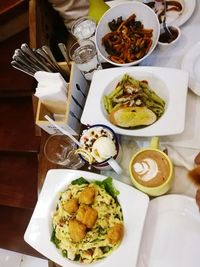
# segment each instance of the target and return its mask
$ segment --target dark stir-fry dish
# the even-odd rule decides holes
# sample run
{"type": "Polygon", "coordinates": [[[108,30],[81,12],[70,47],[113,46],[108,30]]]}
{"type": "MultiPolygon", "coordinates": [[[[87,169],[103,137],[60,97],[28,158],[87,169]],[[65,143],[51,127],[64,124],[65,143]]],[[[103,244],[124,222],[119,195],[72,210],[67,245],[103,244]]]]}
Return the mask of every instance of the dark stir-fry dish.
{"type": "Polygon", "coordinates": [[[102,39],[102,43],[106,50],[108,54],[108,58],[112,61],[121,64],[133,62],[140,59],[146,55],[151,48],[152,42],[153,29],[146,29],[142,23],[142,22],[136,19],[136,15],[133,14],[125,20],[121,17],[114,19],[108,24],[111,31],[106,34],[102,39]]]}

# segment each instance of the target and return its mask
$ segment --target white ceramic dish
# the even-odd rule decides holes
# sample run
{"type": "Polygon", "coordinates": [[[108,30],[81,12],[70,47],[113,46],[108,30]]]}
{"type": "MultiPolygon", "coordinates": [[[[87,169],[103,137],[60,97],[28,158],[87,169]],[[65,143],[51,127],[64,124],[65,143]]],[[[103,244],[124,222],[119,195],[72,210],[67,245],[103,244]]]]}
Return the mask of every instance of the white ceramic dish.
{"type": "MultiPolygon", "coordinates": [[[[59,192],[65,189],[71,181],[82,176],[88,180],[101,180],[107,177],[100,175],[94,173],[76,170],[56,170],[51,170],[48,172],[42,189],[36,206],[31,219],[25,233],[24,240],[31,246],[45,256],[56,263],[64,267],[81,266],[81,264],[71,261],[63,257],[58,251],[55,246],[50,240],[52,228],[51,227],[51,214],[55,210],[59,192]]],[[[107,267],[113,266],[118,267],[124,266],[129,267],[135,267],[137,261],[139,248],[146,214],[149,202],[149,198],[143,193],[137,190],[132,187],[115,180],[113,180],[114,185],[120,193],[118,199],[121,205],[124,218],[125,233],[121,245],[111,255],[104,259],[90,265],[90,266],[100,266],[107,267]]],[[[85,263],[84,266],[89,266],[85,263]]]]}
{"type": "Polygon", "coordinates": [[[182,132],[184,130],[185,120],[186,99],[188,87],[188,73],[178,69],[154,67],[131,67],[127,68],[114,68],[102,70],[95,72],[81,119],[81,122],[86,125],[92,125],[96,123],[104,124],[112,128],[117,133],[122,135],[139,136],[152,136],[157,135],[157,136],[177,134],[182,132]],[[103,108],[102,99],[103,95],[114,89],[117,83],[125,73],[132,75],[141,80],[146,79],[149,83],[150,87],[160,96],[164,98],[166,102],[166,109],[161,118],[151,125],[140,129],[126,129],[115,126],[107,119],[106,114],[103,108]]]}
{"type": "Polygon", "coordinates": [[[189,72],[189,88],[196,94],[200,96],[200,42],[198,42],[193,46],[192,46],[188,52],[184,55],[182,62],[181,68],[184,70],[189,72]]]}
{"type": "Polygon", "coordinates": [[[172,15],[171,17],[169,16],[166,18],[166,22],[169,24],[174,24],[172,25],[180,26],[187,22],[192,15],[195,9],[196,5],[196,0],[189,0],[191,1],[185,0],[179,0],[183,5],[184,7],[182,13],[174,20],[172,15]]]}
{"type": "MultiPolygon", "coordinates": [[[[172,40],[174,41],[168,42],[164,42],[158,41],[158,45],[159,45],[161,49],[164,49],[172,46],[176,44],[179,40],[181,36],[181,32],[180,28],[175,26],[172,26],[168,28],[170,29],[172,28],[176,30],[178,34],[176,38],[177,39],[172,40]]],[[[161,34],[166,32],[165,31],[163,28],[162,28],[160,32],[161,34]]]]}
{"type": "MultiPolygon", "coordinates": [[[[181,3],[183,7],[183,10],[179,13],[178,13],[174,11],[167,12],[166,17],[166,23],[169,25],[180,26],[187,22],[192,15],[195,9],[196,5],[196,0],[176,0],[176,1],[181,3]]],[[[142,2],[146,3],[149,2],[154,2],[150,0],[142,0],[142,2]]],[[[137,0],[139,1],[141,2],[141,0],[137,0]]]]}
{"type": "Polygon", "coordinates": [[[158,19],[154,11],[150,8],[142,3],[135,1],[125,2],[119,2],[113,7],[106,11],[100,20],[97,26],[95,37],[96,43],[97,48],[100,55],[104,60],[114,65],[119,66],[129,66],[137,64],[149,56],[152,52],[156,46],[159,36],[160,31],[160,27],[158,19]],[[127,18],[134,13],[136,16],[136,20],[141,21],[144,26],[144,28],[149,29],[153,29],[152,45],[150,49],[146,55],[140,59],[130,63],[120,64],[112,61],[108,59],[108,55],[102,43],[102,39],[105,35],[111,31],[108,25],[113,19],[117,19],[118,17],[122,16],[123,19],[127,19],[127,18]]]}
{"type": "Polygon", "coordinates": [[[138,267],[186,267],[190,266],[195,267],[199,267],[199,251],[200,229],[200,218],[199,211],[194,199],[181,195],[166,195],[152,200],[150,202],[145,224],[140,252],[138,267]]]}

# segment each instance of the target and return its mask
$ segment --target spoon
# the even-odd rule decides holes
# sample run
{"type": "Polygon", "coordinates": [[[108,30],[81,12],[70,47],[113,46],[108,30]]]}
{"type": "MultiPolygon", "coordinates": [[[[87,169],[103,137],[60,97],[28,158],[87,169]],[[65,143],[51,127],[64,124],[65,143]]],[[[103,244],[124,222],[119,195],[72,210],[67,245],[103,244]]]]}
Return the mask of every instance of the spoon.
{"type": "Polygon", "coordinates": [[[70,60],[68,54],[67,49],[65,45],[66,44],[60,43],[59,42],[58,46],[67,64],[68,71],[70,72],[70,60]]]}
{"type": "Polygon", "coordinates": [[[39,64],[44,70],[49,71],[49,68],[39,59],[38,58],[31,49],[26,43],[25,43],[21,45],[21,49],[27,57],[31,58],[35,63],[35,64],[39,64]]]}
{"type": "Polygon", "coordinates": [[[20,63],[13,60],[14,61],[11,61],[12,68],[13,66],[14,68],[23,72],[26,74],[30,75],[30,76],[34,77],[34,72],[29,70],[22,65],[20,63]]]}
{"type": "Polygon", "coordinates": [[[162,23],[164,31],[170,36],[172,37],[173,36],[166,23],[166,0],[163,0],[164,8],[163,20],[162,23]]]}
{"type": "Polygon", "coordinates": [[[107,162],[110,166],[118,175],[122,174],[123,170],[122,169],[118,163],[115,159],[111,157],[107,162]]]}
{"type": "Polygon", "coordinates": [[[64,71],[58,64],[51,50],[48,46],[44,45],[43,44],[42,49],[46,54],[52,62],[57,69],[59,73],[60,72],[64,78],[68,78],[67,72],[64,71]]]}
{"type": "Polygon", "coordinates": [[[30,68],[35,72],[43,70],[37,65],[31,64],[33,63],[27,62],[27,60],[23,58],[22,58],[17,54],[15,53],[13,56],[13,60],[22,64],[25,66],[27,66],[27,68],[30,68]]]}
{"type": "Polygon", "coordinates": [[[41,48],[39,48],[34,51],[34,52],[37,58],[38,57],[42,60],[40,61],[45,61],[51,68],[52,70],[57,71],[57,68],[55,66],[46,54],[41,48]]]}
{"type": "Polygon", "coordinates": [[[54,56],[53,57],[53,53],[52,53],[50,48],[48,46],[44,45],[43,44],[42,49],[46,54],[49,58],[49,60],[53,63],[57,70],[62,72],[62,70],[58,64],[54,56]]]}

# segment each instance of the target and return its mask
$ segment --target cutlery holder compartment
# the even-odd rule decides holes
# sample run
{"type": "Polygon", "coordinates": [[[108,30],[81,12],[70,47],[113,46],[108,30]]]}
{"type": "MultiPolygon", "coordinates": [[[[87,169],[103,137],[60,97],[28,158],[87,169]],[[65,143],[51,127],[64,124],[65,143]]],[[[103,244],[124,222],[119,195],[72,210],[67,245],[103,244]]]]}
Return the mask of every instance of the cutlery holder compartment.
{"type": "MultiPolygon", "coordinates": [[[[65,104],[65,102],[57,101],[39,100],[38,102],[36,116],[36,124],[45,131],[50,134],[55,134],[58,130],[45,119],[44,116],[47,115],[53,119],[54,119],[57,124],[67,130],[73,135],[79,134],[81,125],[80,120],[83,110],[88,92],[89,86],[82,74],[72,61],[71,66],[70,79],[68,84],[67,95],[67,100],[65,104]]],[[[65,64],[61,62],[62,66],[65,64]]]]}

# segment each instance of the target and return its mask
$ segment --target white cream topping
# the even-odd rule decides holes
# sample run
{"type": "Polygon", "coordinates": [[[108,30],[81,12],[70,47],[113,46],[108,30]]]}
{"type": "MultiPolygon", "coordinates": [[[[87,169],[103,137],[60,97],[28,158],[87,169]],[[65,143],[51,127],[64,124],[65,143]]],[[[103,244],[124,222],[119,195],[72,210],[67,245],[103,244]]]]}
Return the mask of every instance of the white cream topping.
{"type": "Polygon", "coordinates": [[[116,155],[117,153],[116,147],[114,143],[110,138],[106,137],[99,137],[94,143],[92,147],[92,153],[91,153],[93,157],[94,157],[97,162],[101,162],[107,159],[116,155]]]}
{"type": "Polygon", "coordinates": [[[143,162],[138,162],[133,165],[134,171],[140,176],[141,180],[146,181],[148,181],[154,178],[157,174],[159,170],[158,171],[158,167],[156,161],[150,158],[147,158],[142,161],[143,162]]]}

